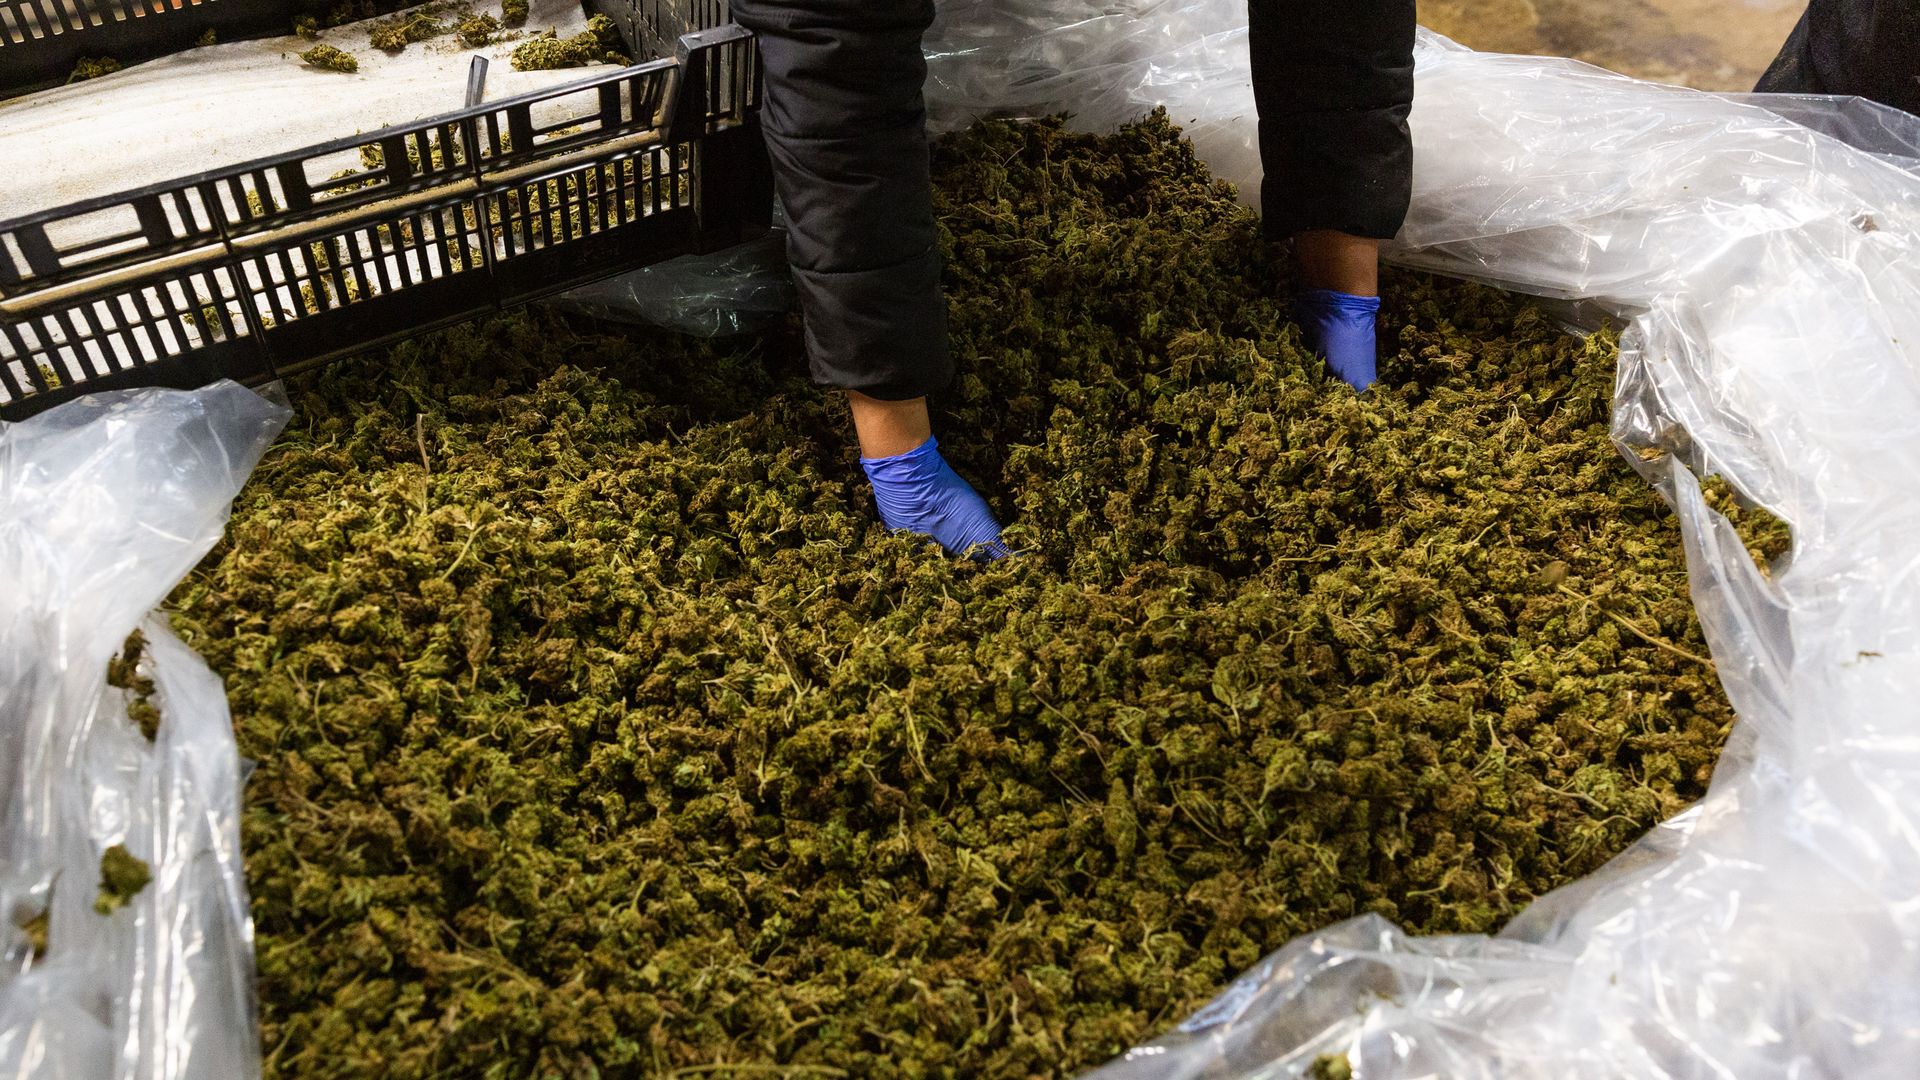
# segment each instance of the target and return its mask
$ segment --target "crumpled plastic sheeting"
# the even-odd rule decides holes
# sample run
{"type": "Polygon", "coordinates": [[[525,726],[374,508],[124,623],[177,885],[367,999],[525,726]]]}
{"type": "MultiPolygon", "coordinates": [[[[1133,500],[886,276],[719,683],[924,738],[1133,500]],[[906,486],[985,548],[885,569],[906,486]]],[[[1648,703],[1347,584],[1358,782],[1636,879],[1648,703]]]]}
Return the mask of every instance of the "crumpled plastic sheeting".
{"type": "Polygon", "coordinates": [[[0,1075],[15,1080],[244,1078],[258,1074],[260,1053],[254,1015],[252,941],[239,836],[240,763],[222,683],[152,610],[222,536],[232,499],[289,416],[289,410],[229,381],[199,391],[139,390],[96,394],[0,429],[0,865],[0,1075]],[[128,693],[106,685],[107,664],[137,625],[149,643],[139,673],[154,680],[161,721],[152,743],[128,717],[128,693]],[[149,864],[153,880],[111,916],[95,912],[103,851],[118,843],[149,864]],[[24,926],[46,916],[45,955],[38,958],[24,926]]]}
{"type": "Polygon", "coordinates": [[[583,286],[544,301],[553,307],[616,323],[652,326],[706,338],[717,338],[763,331],[784,319],[798,299],[788,262],[785,231],[776,231],[756,240],[714,254],[684,256],[583,286]]]}
{"type": "MultiPolygon", "coordinates": [[[[1390,253],[1392,261],[1550,297],[1599,302],[1625,323],[1615,405],[1615,439],[1680,515],[1693,595],[1723,683],[1740,717],[1707,797],[1593,875],[1535,903],[1497,937],[1409,938],[1376,916],[1352,920],[1284,946],[1173,1032],[1097,1071],[1099,1079],[1298,1077],[1324,1055],[1342,1055],[1354,1078],[1906,1078],[1920,1060],[1920,497],[1920,175],[1910,170],[1913,126],[1852,100],[1792,98],[1768,105],[1643,83],[1570,61],[1473,53],[1428,33],[1419,44],[1414,211],[1390,253]],[[1770,581],[1757,571],[1728,521],[1705,506],[1695,477],[1715,472],[1792,525],[1795,550],[1770,581]]],[[[1242,0],[1043,4],[1033,0],[952,0],[929,43],[937,115],[950,125],[990,112],[1072,111],[1086,128],[1107,128],[1164,103],[1220,176],[1258,194],[1242,0]]]]}
{"type": "Polygon", "coordinates": [[[772,213],[772,227],[763,236],[716,253],[683,256],[574,289],[543,302],[558,308],[615,323],[653,326],[702,337],[715,338],[762,332],[781,322],[797,303],[798,293],[787,258],[787,230],[783,209],[776,201],[772,213]]]}
{"type": "Polygon", "coordinates": [[[928,112],[931,126],[940,131],[957,130],[987,116],[1042,116],[1070,112],[1077,128],[1101,132],[1135,120],[1157,105],[1168,105],[1172,120],[1184,126],[1217,176],[1240,183],[1242,200],[1258,209],[1260,165],[1247,47],[1246,0],[938,0],[936,21],[926,37],[928,112]]]}
{"type": "Polygon", "coordinates": [[[1786,94],[1728,94],[1726,98],[1766,109],[1784,118],[1876,155],[1909,171],[1920,170],[1920,117],[1865,98],[1786,94]]]}

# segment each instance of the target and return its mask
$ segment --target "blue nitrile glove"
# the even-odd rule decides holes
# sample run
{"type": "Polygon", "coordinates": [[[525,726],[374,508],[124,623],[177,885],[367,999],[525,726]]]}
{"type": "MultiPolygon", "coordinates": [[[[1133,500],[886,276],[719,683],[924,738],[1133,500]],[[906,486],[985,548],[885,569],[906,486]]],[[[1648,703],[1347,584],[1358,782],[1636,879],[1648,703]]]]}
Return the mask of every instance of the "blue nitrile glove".
{"type": "Polygon", "coordinates": [[[1325,289],[1307,289],[1297,294],[1294,306],[1296,320],[1302,329],[1307,347],[1325,358],[1331,371],[1357,390],[1364,390],[1377,379],[1376,326],[1380,302],[1378,297],[1363,297],[1325,289]]]}
{"type": "Polygon", "coordinates": [[[861,463],[870,481],[882,519],[892,529],[931,537],[951,554],[962,554],[979,545],[986,559],[1001,559],[1009,553],[999,541],[1002,530],[982,497],[952,469],[939,452],[936,438],[930,436],[926,442],[905,454],[877,459],[861,458],[861,463]]]}

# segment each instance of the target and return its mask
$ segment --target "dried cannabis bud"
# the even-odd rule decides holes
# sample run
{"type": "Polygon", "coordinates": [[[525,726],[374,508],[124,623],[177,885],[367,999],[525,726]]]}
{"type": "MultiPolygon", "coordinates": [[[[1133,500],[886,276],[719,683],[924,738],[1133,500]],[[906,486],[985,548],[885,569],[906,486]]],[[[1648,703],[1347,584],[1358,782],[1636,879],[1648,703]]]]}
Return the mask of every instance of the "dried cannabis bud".
{"type": "Polygon", "coordinates": [[[530,13],[529,0],[503,0],[501,20],[506,27],[515,28],[523,26],[528,20],[530,13]]]}
{"type": "Polygon", "coordinates": [[[470,15],[459,22],[456,31],[462,43],[470,48],[481,48],[491,44],[501,28],[499,21],[489,14],[470,15]]]}
{"type": "Polygon", "coordinates": [[[424,12],[414,12],[374,24],[369,30],[369,42],[375,48],[392,53],[403,51],[408,44],[425,41],[447,32],[448,26],[436,20],[424,12]]]}
{"type": "Polygon", "coordinates": [[[1309,1080],[1351,1080],[1353,1074],[1350,1060],[1345,1053],[1322,1055],[1314,1060],[1308,1072],[1309,1080]]]}
{"type": "Polygon", "coordinates": [[[112,914],[145,889],[152,879],[151,870],[146,862],[132,855],[124,845],[117,844],[104,851],[101,861],[99,894],[94,905],[95,912],[103,916],[112,914]]]}
{"type": "Polygon", "coordinates": [[[94,79],[121,71],[123,66],[116,60],[108,57],[99,58],[83,58],[78,61],[68,80],[68,84],[94,79]]]}
{"type": "Polygon", "coordinates": [[[152,699],[156,691],[154,681],[138,673],[138,667],[144,655],[146,640],[143,633],[136,629],[127,639],[120,654],[109,662],[106,681],[108,685],[129,692],[128,716],[140,729],[149,742],[156,739],[161,716],[152,699]]]}
{"type": "Polygon", "coordinates": [[[443,36],[451,27],[423,10],[394,17],[373,25],[367,32],[367,41],[381,52],[400,52],[412,43],[443,36]]]}
{"type": "Polygon", "coordinates": [[[331,45],[320,44],[298,55],[309,66],[319,69],[347,73],[357,72],[359,68],[358,60],[351,54],[331,45]]]}
{"type": "Polygon", "coordinates": [[[50,912],[43,908],[24,921],[20,927],[26,937],[34,963],[44,959],[49,946],[50,912]]]}
{"type": "Polygon", "coordinates": [[[1360,396],[1328,377],[1286,319],[1286,266],[1162,116],[1101,138],[1052,122],[987,124],[940,145],[934,167],[960,379],[936,419],[947,456],[998,505],[1025,556],[988,568],[950,559],[876,525],[839,398],[811,385],[798,329],[723,344],[619,331],[531,312],[464,326],[301,377],[297,420],[236,503],[230,535],[175,596],[176,625],[226,679],[242,752],[257,761],[243,822],[270,1076],[626,1075],[710,1072],[714,1063],[862,1077],[1071,1075],[1161,1031],[1292,936],[1368,911],[1427,932],[1492,930],[1534,897],[1589,871],[1702,793],[1732,714],[1705,659],[1673,517],[1610,445],[1613,338],[1572,339],[1525,301],[1474,285],[1388,276],[1381,386],[1360,396]]]}
{"type": "Polygon", "coordinates": [[[597,15],[590,18],[587,31],[566,39],[560,39],[551,31],[528,40],[515,47],[511,55],[512,67],[522,71],[545,70],[584,66],[599,63],[624,63],[626,59],[615,23],[605,16],[597,15]]]}
{"type": "Polygon", "coordinates": [[[1771,578],[1776,563],[1791,550],[1791,532],[1789,526],[1763,507],[1744,497],[1723,478],[1717,475],[1710,475],[1701,482],[1702,493],[1708,506],[1726,516],[1735,527],[1749,553],[1764,576],[1771,578]]]}

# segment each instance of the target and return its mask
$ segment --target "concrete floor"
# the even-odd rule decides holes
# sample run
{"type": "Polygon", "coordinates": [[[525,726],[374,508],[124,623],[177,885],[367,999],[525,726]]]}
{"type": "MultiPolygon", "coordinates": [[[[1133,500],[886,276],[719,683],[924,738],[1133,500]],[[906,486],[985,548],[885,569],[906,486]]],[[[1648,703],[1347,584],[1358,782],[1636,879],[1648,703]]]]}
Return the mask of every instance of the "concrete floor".
{"type": "Polygon", "coordinates": [[[1770,62],[1805,7],[1804,0],[1418,0],[1421,23],[1479,50],[1566,55],[1631,75],[1712,90],[1749,90],[1770,62]]]}

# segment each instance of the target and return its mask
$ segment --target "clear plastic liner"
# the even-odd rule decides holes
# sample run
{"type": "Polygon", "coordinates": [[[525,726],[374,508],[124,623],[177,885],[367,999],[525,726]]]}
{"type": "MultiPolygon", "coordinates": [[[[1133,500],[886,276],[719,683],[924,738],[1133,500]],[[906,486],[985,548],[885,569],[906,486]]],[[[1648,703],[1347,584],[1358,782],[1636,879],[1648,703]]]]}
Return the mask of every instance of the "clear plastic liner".
{"type": "Polygon", "coordinates": [[[577,288],[545,302],[557,308],[616,323],[652,326],[707,338],[762,332],[783,320],[796,304],[798,295],[787,259],[787,233],[781,207],[774,205],[773,227],[766,235],[718,253],[684,256],[577,288]]]}
{"type": "Polygon", "coordinates": [[[1865,98],[1790,94],[1728,94],[1725,98],[1766,109],[1784,118],[1876,155],[1907,170],[1920,169],[1920,117],[1865,98]]]}
{"type": "Polygon", "coordinates": [[[199,391],[123,390],[80,399],[21,423],[0,426],[0,829],[0,1074],[13,1080],[242,1078],[258,1074],[260,1049],[254,1015],[252,939],[239,842],[240,763],[221,680],[150,611],[222,536],[231,500],[290,414],[286,408],[228,381],[199,391]],[[137,674],[154,682],[151,702],[161,716],[151,743],[129,715],[130,691],[107,685],[108,665],[137,626],[148,642],[137,674]],[[149,867],[152,880],[116,910],[98,911],[104,853],[118,844],[149,867]]]}
{"type": "MultiPolygon", "coordinates": [[[[1355,1078],[1906,1078],[1920,1070],[1920,497],[1920,190],[1914,121],[1850,99],[1725,97],[1643,83],[1567,60],[1479,54],[1423,34],[1418,53],[1414,209],[1389,255],[1394,262],[1611,310],[1624,328],[1614,415],[1615,440],[1679,514],[1694,599],[1723,684],[1740,717],[1706,798],[1591,876],[1535,903],[1496,937],[1411,938],[1373,916],[1296,940],[1259,964],[1176,1030],[1097,1071],[1099,1078],[1262,1078],[1350,1072],[1355,1078]],[[1730,523],[1705,505],[1696,478],[1713,473],[1791,524],[1794,550],[1768,577],[1753,564],[1730,523]]],[[[1219,175],[1257,197],[1259,174],[1242,0],[1116,3],[953,0],[929,40],[935,115],[948,127],[991,113],[1072,112],[1083,127],[1103,129],[1165,104],[1219,175]]]]}

